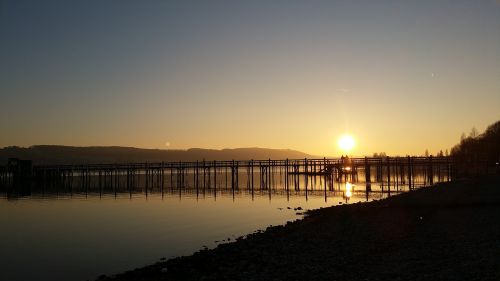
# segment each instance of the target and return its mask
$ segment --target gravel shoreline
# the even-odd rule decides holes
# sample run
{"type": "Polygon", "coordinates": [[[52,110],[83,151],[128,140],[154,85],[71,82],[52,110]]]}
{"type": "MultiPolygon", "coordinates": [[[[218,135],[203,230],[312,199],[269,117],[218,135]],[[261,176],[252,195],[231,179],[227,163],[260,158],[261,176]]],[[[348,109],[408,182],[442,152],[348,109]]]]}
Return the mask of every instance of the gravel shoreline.
{"type": "Polygon", "coordinates": [[[268,227],[265,232],[252,234],[235,242],[220,245],[213,250],[202,250],[190,256],[175,258],[113,276],[101,276],[98,280],[388,280],[500,280],[500,191],[500,176],[496,175],[480,179],[465,180],[428,187],[375,202],[339,206],[310,211],[305,218],[282,226],[268,227]]]}

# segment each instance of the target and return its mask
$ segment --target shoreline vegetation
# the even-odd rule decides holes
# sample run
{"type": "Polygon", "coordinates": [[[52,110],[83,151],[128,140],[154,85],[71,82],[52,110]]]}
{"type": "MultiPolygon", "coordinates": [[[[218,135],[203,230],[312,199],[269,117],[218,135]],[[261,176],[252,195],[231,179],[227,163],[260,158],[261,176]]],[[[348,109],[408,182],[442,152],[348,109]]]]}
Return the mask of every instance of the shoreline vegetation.
{"type": "Polygon", "coordinates": [[[500,174],[434,185],[374,202],[350,204],[309,211],[305,218],[279,226],[268,227],[265,231],[251,234],[232,243],[222,244],[213,249],[203,249],[190,256],[179,257],[112,276],[101,275],[97,280],[388,280],[500,280],[500,256],[500,241],[500,174]]]}

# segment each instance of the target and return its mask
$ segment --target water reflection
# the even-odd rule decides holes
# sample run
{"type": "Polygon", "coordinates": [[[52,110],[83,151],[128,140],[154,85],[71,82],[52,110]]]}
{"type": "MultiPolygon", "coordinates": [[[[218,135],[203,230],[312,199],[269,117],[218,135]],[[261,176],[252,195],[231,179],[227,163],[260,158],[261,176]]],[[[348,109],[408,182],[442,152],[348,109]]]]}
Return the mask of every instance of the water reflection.
{"type": "Polygon", "coordinates": [[[353,186],[350,182],[346,182],[345,185],[345,194],[346,202],[352,197],[353,187],[353,186]]]}
{"type": "Polygon", "coordinates": [[[92,176],[67,178],[63,181],[44,184],[30,184],[14,186],[0,186],[0,225],[4,226],[0,235],[0,271],[2,280],[80,280],[93,279],[101,273],[111,274],[153,262],[160,258],[190,254],[203,246],[214,247],[221,241],[230,237],[241,236],[270,225],[282,224],[303,217],[294,210],[306,210],[353,202],[366,202],[409,190],[409,186],[393,173],[390,181],[376,181],[376,176],[363,181],[364,175],[353,177],[350,173],[347,182],[344,176],[333,180],[325,177],[299,175],[288,177],[278,171],[267,178],[255,173],[255,179],[247,173],[239,173],[234,184],[221,172],[197,178],[187,172],[179,179],[175,174],[166,176],[160,180],[156,177],[147,179],[145,174],[136,175],[131,181],[125,177],[101,178],[92,176]]]}
{"type": "MultiPolygon", "coordinates": [[[[219,195],[224,196],[233,196],[244,193],[253,197],[257,195],[267,195],[270,200],[274,195],[290,197],[299,195],[305,196],[306,201],[311,194],[322,195],[325,202],[330,197],[334,197],[338,193],[342,193],[348,197],[352,196],[354,184],[359,192],[363,192],[366,198],[379,193],[390,195],[410,190],[409,182],[405,181],[396,174],[391,174],[391,180],[380,180],[376,177],[366,177],[360,173],[352,174],[346,171],[344,174],[334,178],[317,175],[311,176],[302,175],[288,176],[281,173],[276,173],[268,177],[260,176],[258,172],[253,176],[246,173],[239,173],[234,184],[222,171],[200,178],[188,173],[179,177],[175,173],[164,177],[149,177],[143,174],[135,175],[132,180],[125,176],[113,176],[111,179],[93,175],[82,177],[75,176],[56,182],[29,183],[15,186],[0,186],[0,196],[12,199],[24,197],[81,194],[116,194],[127,194],[131,197],[135,194],[143,194],[147,196],[153,193],[159,193],[165,196],[177,195],[182,197],[194,195],[199,198],[211,195],[215,198],[219,195]]],[[[426,183],[415,176],[412,187],[422,186],[426,183]]]]}
{"type": "MultiPolygon", "coordinates": [[[[235,238],[272,225],[282,224],[302,217],[296,210],[306,210],[335,205],[343,200],[343,191],[327,191],[328,201],[324,200],[324,190],[253,190],[242,189],[238,190],[212,189],[208,190],[178,189],[158,191],[146,190],[129,193],[106,188],[99,192],[95,190],[75,189],[71,192],[48,188],[44,191],[33,190],[29,196],[0,199],[0,225],[4,226],[0,235],[0,264],[1,280],[15,281],[20,280],[91,280],[103,273],[112,274],[154,262],[160,258],[190,254],[205,245],[210,248],[214,247],[221,241],[235,238]],[[52,264],[58,264],[57,269],[52,264]]],[[[365,201],[363,192],[353,194],[350,200],[365,201]]],[[[381,198],[384,194],[376,192],[370,198],[381,198]]]]}

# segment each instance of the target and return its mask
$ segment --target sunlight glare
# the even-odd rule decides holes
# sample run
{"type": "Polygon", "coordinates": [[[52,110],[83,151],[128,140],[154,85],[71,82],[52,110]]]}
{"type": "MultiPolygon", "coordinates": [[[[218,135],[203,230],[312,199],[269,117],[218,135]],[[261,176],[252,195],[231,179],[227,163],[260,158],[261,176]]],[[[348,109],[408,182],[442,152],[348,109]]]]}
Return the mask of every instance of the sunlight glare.
{"type": "Polygon", "coordinates": [[[347,182],[345,186],[345,196],[346,198],[350,198],[352,196],[353,186],[350,182],[347,182]]]}
{"type": "Polygon", "coordinates": [[[348,152],[354,147],[355,143],[354,139],[352,136],[348,135],[344,135],[339,139],[338,144],[343,151],[348,152]]]}

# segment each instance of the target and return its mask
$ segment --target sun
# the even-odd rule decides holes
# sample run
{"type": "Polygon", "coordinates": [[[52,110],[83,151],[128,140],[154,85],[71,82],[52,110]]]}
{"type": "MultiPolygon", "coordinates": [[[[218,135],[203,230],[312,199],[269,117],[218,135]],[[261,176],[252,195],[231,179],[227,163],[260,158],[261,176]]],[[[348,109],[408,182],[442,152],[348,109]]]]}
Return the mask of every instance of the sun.
{"type": "Polygon", "coordinates": [[[353,137],[349,135],[344,135],[340,137],[338,143],[339,147],[344,151],[347,152],[351,151],[354,147],[355,145],[355,141],[353,137]]]}

